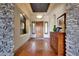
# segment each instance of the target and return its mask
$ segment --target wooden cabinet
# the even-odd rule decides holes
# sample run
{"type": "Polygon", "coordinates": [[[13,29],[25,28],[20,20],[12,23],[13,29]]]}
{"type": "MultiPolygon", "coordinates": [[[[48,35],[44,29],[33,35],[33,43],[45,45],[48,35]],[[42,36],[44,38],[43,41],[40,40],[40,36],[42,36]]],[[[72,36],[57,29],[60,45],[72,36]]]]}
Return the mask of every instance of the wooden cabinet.
{"type": "Polygon", "coordinates": [[[50,42],[52,49],[54,49],[57,54],[57,55],[61,56],[65,55],[65,33],[59,32],[50,32],[50,42]]]}

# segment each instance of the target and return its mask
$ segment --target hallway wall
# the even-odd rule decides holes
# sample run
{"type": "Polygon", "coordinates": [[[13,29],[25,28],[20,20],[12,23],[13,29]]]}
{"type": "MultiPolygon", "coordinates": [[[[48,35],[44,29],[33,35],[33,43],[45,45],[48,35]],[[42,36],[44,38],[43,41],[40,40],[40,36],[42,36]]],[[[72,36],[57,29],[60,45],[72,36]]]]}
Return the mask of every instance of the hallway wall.
{"type": "Polygon", "coordinates": [[[21,33],[20,35],[20,13],[24,13],[17,7],[15,7],[15,13],[14,26],[15,26],[14,31],[14,51],[15,51],[19,48],[27,41],[28,41],[28,40],[30,37],[30,21],[27,17],[26,15],[26,29],[27,33],[22,35],[21,33]]]}

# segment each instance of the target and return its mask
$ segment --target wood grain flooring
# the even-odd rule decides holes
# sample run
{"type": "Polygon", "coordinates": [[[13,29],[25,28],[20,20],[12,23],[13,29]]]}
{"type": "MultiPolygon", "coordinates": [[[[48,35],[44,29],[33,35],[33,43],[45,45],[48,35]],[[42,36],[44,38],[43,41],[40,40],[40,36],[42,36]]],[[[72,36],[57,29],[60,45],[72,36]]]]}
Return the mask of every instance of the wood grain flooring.
{"type": "Polygon", "coordinates": [[[53,49],[51,48],[50,43],[50,39],[30,39],[30,40],[26,42],[23,46],[16,51],[15,56],[57,56],[57,55],[53,49]]]}

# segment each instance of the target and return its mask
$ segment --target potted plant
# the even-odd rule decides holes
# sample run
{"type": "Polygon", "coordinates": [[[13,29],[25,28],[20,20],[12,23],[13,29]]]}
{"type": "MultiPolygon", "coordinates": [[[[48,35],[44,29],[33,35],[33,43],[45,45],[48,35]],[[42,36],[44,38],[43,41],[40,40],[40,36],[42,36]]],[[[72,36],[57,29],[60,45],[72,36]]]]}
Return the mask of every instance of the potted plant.
{"type": "Polygon", "coordinates": [[[53,31],[56,32],[56,25],[54,25],[53,31]]]}

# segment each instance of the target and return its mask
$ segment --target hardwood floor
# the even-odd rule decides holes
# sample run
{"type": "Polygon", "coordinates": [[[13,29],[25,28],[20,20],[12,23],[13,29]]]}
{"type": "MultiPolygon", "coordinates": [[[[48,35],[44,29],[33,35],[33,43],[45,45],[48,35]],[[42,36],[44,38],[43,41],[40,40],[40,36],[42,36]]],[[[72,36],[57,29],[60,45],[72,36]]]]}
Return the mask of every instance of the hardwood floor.
{"type": "Polygon", "coordinates": [[[24,44],[21,48],[16,51],[15,56],[56,56],[57,55],[54,50],[50,47],[50,39],[30,39],[29,41],[24,44]]]}

